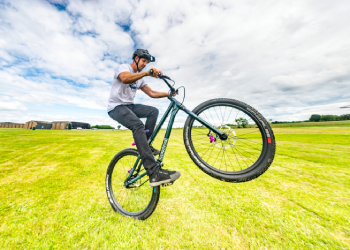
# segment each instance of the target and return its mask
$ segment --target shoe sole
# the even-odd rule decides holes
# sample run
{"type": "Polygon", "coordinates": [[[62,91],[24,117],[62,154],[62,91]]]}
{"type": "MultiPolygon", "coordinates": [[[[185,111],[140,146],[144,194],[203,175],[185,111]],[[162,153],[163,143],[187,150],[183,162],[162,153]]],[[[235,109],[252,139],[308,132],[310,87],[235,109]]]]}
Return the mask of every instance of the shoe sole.
{"type": "Polygon", "coordinates": [[[150,186],[153,187],[159,186],[163,184],[170,183],[171,181],[171,179],[167,179],[169,180],[165,180],[157,182],[150,183],[150,186]]]}
{"type": "Polygon", "coordinates": [[[180,172],[177,172],[171,175],[170,176],[171,179],[164,180],[162,181],[150,183],[150,186],[153,187],[159,186],[163,184],[167,184],[168,183],[173,182],[178,179],[181,175],[180,172]]]}

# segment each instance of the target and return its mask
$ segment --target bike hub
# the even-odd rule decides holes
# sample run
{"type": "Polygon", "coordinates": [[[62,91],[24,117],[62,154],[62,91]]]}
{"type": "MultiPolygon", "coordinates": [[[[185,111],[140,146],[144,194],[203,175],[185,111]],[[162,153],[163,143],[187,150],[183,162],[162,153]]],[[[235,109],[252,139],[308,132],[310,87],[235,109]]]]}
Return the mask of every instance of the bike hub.
{"type": "Polygon", "coordinates": [[[230,127],[225,125],[223,126],[216,127],[224,134],[220,136],[216,134],[215,138],[211,133],[209,133],[206,135],[210,138],[210,142],[214,144],[215,144],[216,147],[221,148],[230,148],[234,146],[236,142],[237,138],[235,131],[230,127]]]}
{"type": "Polygon", "coordinates": [[[223,135],[219,136],[221,140],[227,140],[228,138],[228,136],[225,132],[223,135]]]}

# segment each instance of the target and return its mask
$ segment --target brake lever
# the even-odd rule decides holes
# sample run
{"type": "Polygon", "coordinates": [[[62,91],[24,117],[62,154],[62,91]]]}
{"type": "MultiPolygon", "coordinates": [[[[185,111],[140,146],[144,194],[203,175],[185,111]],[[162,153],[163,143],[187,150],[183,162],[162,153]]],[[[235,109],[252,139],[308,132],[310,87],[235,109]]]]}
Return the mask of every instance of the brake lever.
{"type": "Polygon", "coordinates": [[[170,77],[169,77],[165,75],[160,75],[159,73],[159,77],[164,78],[170,80],[171,80],[170,77]]]}

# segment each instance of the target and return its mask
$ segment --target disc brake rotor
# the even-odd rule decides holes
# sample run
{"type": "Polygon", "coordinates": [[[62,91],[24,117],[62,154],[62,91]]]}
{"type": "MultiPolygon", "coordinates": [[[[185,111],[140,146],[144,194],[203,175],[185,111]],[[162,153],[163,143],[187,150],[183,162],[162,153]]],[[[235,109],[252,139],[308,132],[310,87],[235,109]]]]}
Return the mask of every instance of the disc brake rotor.
{"type": "Polygon", "coordinates": [[[218,129],[222,132],[226,133],[228,137],[228,139],[226,140],[221,140],[218,136],[213,142],[217,148],[230,148],[234,146],[236,142],[237,139],[235,131],[230,127],[226,125],[222,125],[222,126],[215,127],[218,129]]]}

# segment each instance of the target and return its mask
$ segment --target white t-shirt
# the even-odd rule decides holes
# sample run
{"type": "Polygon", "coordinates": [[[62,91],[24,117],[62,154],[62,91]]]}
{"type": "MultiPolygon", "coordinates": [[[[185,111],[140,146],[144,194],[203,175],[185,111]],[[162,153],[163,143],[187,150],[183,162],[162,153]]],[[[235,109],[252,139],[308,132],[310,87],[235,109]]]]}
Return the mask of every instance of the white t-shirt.
{"type": "Polygon", "coordinates": [[[121,64],[117,69],[114,76],[109,99],[108,98],[108,103],[107,112],[113,110],[116,106],[121,105],[133,104],[134,103],[134,99],[136,92],[136,90],[141,88],[145,86],[146,84],[143,78],[140,79],[134,83],[130,84],[124,84],[119,77],[119,73],[126,72],[135,73],[132,67],[128,64],[121,64]]]}

